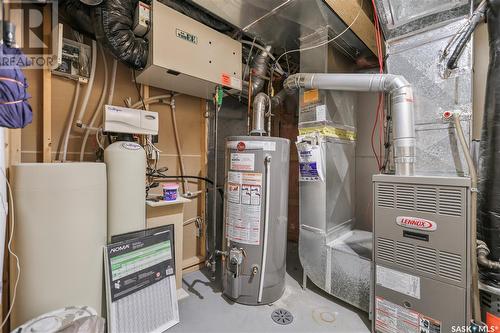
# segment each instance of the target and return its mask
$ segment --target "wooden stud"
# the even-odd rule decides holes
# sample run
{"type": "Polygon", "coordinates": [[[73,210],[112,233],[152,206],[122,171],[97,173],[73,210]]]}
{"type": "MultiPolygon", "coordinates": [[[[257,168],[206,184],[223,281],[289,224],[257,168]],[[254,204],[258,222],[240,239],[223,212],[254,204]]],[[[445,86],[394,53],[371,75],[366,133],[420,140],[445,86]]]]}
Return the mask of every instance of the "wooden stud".
{"type": "Polygon", "coordinates": [[[372,52],[377,56],[378,56],[375,37],[375,30],[374,25],[369,16],[362,9],[361,5],[357,1],[347,0],[325,0],[329,7],[343,20],[346,25],[349,25],[356,19],[356,22],[352,25],[351,29],[372,52]],[[357,19],[355,17],[359,14],[357,19]]]}
{"type": "MultiPolygon", "coordinates": [[[[42,130],[43,158],[43,163],[48,163],[52,162],[52,138],[51,127],[52,117],[51,113],[52,109],[51,82],[51,71],[49,67],[43,69],[43,120],[42,130]]],[[[45,5],[43,11],[43,36],[44,44],[48,46],[51,44],[52,33],[51,7],[50,5],[45,5]]],[[[50,47],[47,47],[44,53],[46,57],[50,57],[49,51],[50,47]]]]}

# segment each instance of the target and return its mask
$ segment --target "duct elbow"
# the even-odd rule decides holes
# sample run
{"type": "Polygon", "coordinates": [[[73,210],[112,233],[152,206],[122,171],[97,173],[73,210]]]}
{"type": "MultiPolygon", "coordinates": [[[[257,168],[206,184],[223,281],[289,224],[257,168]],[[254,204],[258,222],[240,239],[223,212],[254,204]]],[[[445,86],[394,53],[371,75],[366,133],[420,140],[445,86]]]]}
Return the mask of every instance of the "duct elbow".
{"type": "Polygon", "coordinates": [[[262,135],[266,134],[265,127],[265,116],[267,108],[270,106],[271,102],[269,96],[262,92],[258,93],[254,99],[253,106],[253,128],[250,134],[253,135],[262,135]]]}
{"type": "Polygon", "coordinates": [[[104,2],[94,10],[95,20],[95,32],[97,40],[106,46],[116,58],[122,61],[130,67],[139,70],[145,67],[147,63],[149,47],[148,41],[144,38],[136,37],[133,31],[133,15],[135,7],[135,2],[131,1],[117,0],[109,0],[104,2]]]}
{"type": "Polygon", "coordinates": [[[385,79],[384,82],[384,91],[388,92],[392,92],[400,89],[407,88],[412,89],[412,87],[410,83],[406,80],[406,78],[400,75],[384,74],[383,75],[385,79]]]}

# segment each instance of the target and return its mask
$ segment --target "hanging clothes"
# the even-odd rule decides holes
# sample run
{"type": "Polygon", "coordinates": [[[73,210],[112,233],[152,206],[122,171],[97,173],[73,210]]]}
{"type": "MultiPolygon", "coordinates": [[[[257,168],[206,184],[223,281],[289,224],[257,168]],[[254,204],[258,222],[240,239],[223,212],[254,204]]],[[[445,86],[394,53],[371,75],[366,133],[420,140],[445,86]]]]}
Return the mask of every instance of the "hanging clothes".
{"type": "Polygon", "coordinates": [[[29,59],[17,48],[10,48],[5,45],[0,45],[0,127],[13,128],[23,128],[32,122],[32,109],[27,100],[31,97],[27,92],[28,84],[20,66],[28,66],[30,63],[29,59]]]}

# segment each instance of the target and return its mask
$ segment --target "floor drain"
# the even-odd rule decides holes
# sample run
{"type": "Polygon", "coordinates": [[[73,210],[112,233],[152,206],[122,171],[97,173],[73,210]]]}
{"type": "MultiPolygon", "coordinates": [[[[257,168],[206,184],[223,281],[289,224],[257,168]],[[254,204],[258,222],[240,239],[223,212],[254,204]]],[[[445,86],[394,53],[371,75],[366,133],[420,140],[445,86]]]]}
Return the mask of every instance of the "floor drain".
{"type": "Polygon", "coordinates": [[[271,315],[272,320],[276,323],[282,325],[287,325],[293,322],[293,315],[288,311],[284,309],[278,309],[274,311],[273,311],[271,315]]]}

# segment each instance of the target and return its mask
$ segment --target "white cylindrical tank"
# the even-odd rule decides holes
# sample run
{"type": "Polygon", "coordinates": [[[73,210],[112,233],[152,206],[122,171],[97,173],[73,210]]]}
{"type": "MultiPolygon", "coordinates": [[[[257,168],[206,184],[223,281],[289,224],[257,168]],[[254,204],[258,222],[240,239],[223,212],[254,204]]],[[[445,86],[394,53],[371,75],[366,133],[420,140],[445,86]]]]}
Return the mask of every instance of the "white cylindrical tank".
{"type": "Polygon", "coordinates": [[[145,207],[146,191],[145,187],[146,175],[146,155],[142,146],[134,142],[122,141],[117,141],[106,148],[104,152],[104,158],[107,168],[108,198],[108,241],[112,236],[139,230],[146,228],[146,211],[145,207]]]}
{"type": "MultiPolygon", "coordinates": [[[[19,257],[21,270],[15,303],[11,317],[11,327],[15,327],[39,315],[61,308],[74,305],[85,305],[96,309],[97,313],[101,314],[103,275],[103,247],[106,243],[106,166],[102,163],[27,163],[11,166],[15,218],[13,250],[19,257]]],[[[11,258],[10,271],[10,289],[12,297],[17,274],[15,259],[11,258]]]]}

